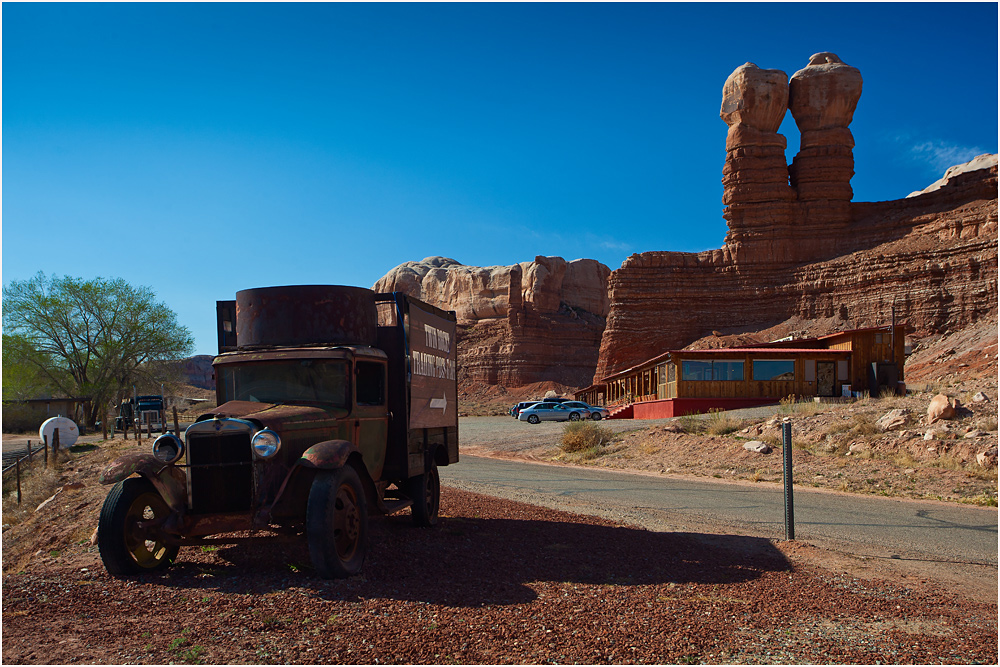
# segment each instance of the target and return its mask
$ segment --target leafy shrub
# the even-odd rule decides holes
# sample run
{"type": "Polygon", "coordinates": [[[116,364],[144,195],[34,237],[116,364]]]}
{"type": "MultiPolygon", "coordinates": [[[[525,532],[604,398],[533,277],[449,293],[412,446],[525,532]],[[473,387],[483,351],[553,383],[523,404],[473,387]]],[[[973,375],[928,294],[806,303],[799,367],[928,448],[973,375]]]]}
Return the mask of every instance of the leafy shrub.
{"type": "Polygon", "coordinates": [[[608,444],[611,440],[613,435],[610,429],[590,421],[569,422],[564,428],[559,447],[565,452],[569,453],[592,449],[598,449],[608,444]]]}

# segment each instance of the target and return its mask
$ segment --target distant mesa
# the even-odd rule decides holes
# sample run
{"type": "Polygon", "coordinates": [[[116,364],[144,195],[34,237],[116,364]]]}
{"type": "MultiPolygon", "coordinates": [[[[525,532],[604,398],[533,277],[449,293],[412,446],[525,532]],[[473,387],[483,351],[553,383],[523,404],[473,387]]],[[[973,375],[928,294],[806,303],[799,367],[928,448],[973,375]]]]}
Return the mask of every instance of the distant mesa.
{"type": "Polygon", "coordinates": [[[596,260],[584,259],[568,261],[560,257],[537,257],[532,261],[505,266],[475,267],[444,257],[429,257],[417,262],[406,262],[392,269],[373,286],[376,292],[400,291],[447,310],[454,310],[459,320],[460,381],[516,386],[549,381],[571,386],[581,386],[589,382],[597,362],[597,354],[609,306],[607,284],[610,269],[596,260]]]}
{"type": "Polygon", "coordinates": [[[976,157],[971,161],[948,168],[942,178],[936,181],[922,190],[916,191],[909,194],[907,198],[915,197],[924,194],[938,190],[948,184],[951,179],[961,174],[984,169],[996,169],[998,162],[998,155],[994,154],[984,154],[976,157]]]}

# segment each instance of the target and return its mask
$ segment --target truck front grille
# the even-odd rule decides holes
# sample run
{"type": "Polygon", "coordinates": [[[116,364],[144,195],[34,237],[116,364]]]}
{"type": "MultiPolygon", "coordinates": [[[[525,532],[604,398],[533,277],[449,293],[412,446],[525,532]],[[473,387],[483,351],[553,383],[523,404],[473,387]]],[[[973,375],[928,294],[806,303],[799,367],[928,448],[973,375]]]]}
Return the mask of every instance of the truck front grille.
{"type": "Polygon", "coordinates": [[[188,445],[187,458],[190,490],[191,513],[202,514],[247,511],[252,508],[253,488],[252,457],[249,434],[245,432],[231,432],[191,435],[188,445]]]}

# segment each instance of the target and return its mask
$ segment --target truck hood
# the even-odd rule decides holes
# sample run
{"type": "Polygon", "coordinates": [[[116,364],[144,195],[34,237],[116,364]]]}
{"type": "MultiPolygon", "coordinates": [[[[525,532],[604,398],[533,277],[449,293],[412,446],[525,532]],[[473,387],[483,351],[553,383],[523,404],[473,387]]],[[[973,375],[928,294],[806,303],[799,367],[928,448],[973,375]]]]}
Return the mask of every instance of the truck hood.
{"type": "Polygon", "coordinates": [[[252,419],[270,428],[286,427],[292,424],[304,424],[324,420],[347,418],[349,413],[348,409],[309,405],[289,404],[277,404],[243,401],[229,401],[200,416],[199,420],[216,417],[228,418],[252,419]]]}

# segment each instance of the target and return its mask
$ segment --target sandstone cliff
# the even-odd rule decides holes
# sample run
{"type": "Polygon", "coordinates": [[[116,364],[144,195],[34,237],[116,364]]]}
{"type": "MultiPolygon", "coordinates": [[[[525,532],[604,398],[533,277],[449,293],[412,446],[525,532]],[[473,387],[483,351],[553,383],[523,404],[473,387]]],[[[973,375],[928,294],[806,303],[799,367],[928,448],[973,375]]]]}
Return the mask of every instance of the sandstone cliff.
{"type": "Polygon", "coordinates": [[[459,321],[458,343],[461,361],[459,379],[461,383],[495,384],[510,387],[548,381],[570,386],[588,385],[596,365],[599,346],[609,306],[607,289],[608,267],[594,260],[584,259],[568,261],[558,257],[536,257],[534,261],[505,266],[477,267],[463,265],[450,258],[431,257],[418,262],[407,262],[394,268],[376,283],[373,289],[379,292],[401,291],[444,309],[456,311],[459,321]]]}
{"type": "Polygon", "coordinates": [[[936,184],[901,201],[851,203],[854,140],[848,127],[861,94],[861,74],[831,53],[818,54],[785,85],[784,73],[747,64],[737,69],[724,84],[721,117],[729,126],[723,175],[725,212],[729,230],[722,249],[700,253],[648,252],[630,256],[609,280],[611,305],[594,380],[624,369],[667,349],[680,348],[701,337],[776,328],[783,322],[822,321],[828,330],[888,324],[893,312],[917,336],[939,334],[997,315],[997,169],[995,157],[981,156],[968,166],[953,168],[936,184]],[[787,169],[782,169],[785,138],[777,134],[786,102],[802,134],[801,150],[787,169]]]}

